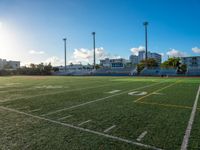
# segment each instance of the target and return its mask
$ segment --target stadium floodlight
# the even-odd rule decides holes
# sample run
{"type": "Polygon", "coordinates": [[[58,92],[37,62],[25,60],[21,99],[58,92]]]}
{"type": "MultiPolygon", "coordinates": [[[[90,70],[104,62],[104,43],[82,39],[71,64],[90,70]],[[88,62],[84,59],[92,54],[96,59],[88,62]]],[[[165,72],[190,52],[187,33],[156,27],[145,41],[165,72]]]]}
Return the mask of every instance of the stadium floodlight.
{"type": "Polygon", "coordinates": [[[144,22],[143,24],[145,28],[145,60],[147,60],[148,56],[147,57],[148,49],[148,41],[147,37],[148,39],[147,34],[147,27],[149,23],[148,22],[144,22]]]}
{"type": "Polygon", "coordinates": [[[66,68],[66,43],[67,39],[65,38],[63,38],[64,44],[64,53],[65,65],[64,63],[65,67],[65,73],[67,69],[66,68]]]}
{"type": "Polygon", "coordinates": [[[95,49],[96,48],[95,45],[96,44],[95,41],[96,43],[95,38],[95,34],[97,33],[93,32],[92,31],[93,39],[93,45],[94,57],[94,61],[93,65],[95,65],[93,67],[95,70],[96,62],[95,49]]]}

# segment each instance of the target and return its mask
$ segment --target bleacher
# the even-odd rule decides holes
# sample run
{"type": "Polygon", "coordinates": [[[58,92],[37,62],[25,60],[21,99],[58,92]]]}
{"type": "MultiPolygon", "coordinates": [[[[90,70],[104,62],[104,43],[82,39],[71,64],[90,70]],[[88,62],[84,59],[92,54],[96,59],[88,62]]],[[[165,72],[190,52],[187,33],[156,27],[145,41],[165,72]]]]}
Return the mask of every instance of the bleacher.
{"type": "Polygon", "coordinates": [[[160,69],[158,68],[144,68],[140,73],[140,75],[145,76],[158,76],[160,72],[160,69]]]}
{"type": "Polygon", "coordinates": [[[140,73],[140,75],[145,76],[176,76],[177,74],[177,69],[171,68],[144,68],[140,73]]]}
{"type": "Polygon", "coordinates": [[[103,68],[97,69],[94,73],[93,71],[93,75],[100,76],[130,76],[132,71],[133,70],[136,68],[131,68],[131,67],[129,68],[113,68],[115,69],[107,68],[103,68]]]}
{"type": "Polygon", "coordinates": [[[177,74],[177,69],[175,68],[161,68],[160,70],[160,74],[159,72],[160,76],[176,76],[177,74]]]}
{"type": "Polygon", "coordinates": [[[186,75],[191,76],[200,76],[200,67],[194,67],[192,68],[188,68],[186,74],[186,75]]]}

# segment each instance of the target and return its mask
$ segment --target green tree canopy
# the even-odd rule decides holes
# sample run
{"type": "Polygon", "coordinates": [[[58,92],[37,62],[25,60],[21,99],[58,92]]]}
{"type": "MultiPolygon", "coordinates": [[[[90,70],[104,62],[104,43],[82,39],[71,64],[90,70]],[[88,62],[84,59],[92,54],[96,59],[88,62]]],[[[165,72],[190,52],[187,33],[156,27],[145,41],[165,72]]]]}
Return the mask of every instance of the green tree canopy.
{"type": "Polygon", "coordinates": [[[153,68],[158,67],[158,64],[156,60],[152,58],[150,58],[146,60],[142,60],[137,66],[137,72],[140,73],[145,67],[149,68],[153,68]]]}
{"type": "Polygon", "coordinates": [[[179,67],[181,63],[180,62],[180,58],[169,58],[169,59],[162,63],[161,66],[163,68],[178,68],[179,67]]]}

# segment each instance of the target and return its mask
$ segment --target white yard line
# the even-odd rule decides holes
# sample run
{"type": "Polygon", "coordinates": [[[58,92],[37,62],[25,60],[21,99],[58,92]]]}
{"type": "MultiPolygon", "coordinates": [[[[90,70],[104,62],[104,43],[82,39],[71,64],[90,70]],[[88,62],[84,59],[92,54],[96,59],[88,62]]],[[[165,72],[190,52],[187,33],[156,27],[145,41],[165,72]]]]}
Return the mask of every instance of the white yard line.
{"type": "Polygon", "coordinates": [[[63,93],[68,92],[80,90],[91,89],[92,88],[96,88],[100,87],[109,86],[108,84],[104,85],[90,87],[87,87],[74,89],[61,91],[55,92],[46,93],[34,95],[28,96],[24,96],[15,98],[9,99],[0,100],[0,104],[2,102],[12,101],[20,99],[29,99],[30,98],[43,96],[52,95],[63,93]]]}
{"type": "Polygon", "coordinates": [[[26,106],[17,108],[15,109],[19,110],[24,109],[28,109],[29,107],[30,106],[26,106]]]}
{"type": "Polygon", "coordinates": [[[141,141],[147,133],[147,131],[143,131],[145,132],[141,133],[141,135],[135,140],[140,141],[141,141]]]}
{"type": "MultiPolygon", "coordinates": [[[[68,90],[59,91],[55,92],[52,92],[40,94],[28,96],[24,96],[10,99],[6,99],[2,100],[0,98],[0,103],[6,102],[9,101],[13,101],[21,99],[27,99],[35,97],[45,96],[50,95],[55,95],[56,94],[68,92],[81,90],[90,89],[97,88],[101,87],[110,86],[110,84],[103,84],[105,85],[93,86],[81,88],[79,88],[68,90]]],[[[118,84],[125,84],[123,83],[115,83],[118,84]]]]}
{"type": "Polygon", "coordinates": [[[154,93],[151,94],[158,95],[163,95],[163,93],[154,92],[154,93]]]}
{"type": "Polygon", "coordinates": [[[107,93],[113,94],[118,92],[122,90],[114,90],[107,93]]]}
{"type": "Polygon", "coordinates": [[[105,130],[104,129],[104,133],[106,133],[110,131],[111,130],[117,126],[115,125],[114,125],[110,127],[105,130]]]}
{"type": "Polygon", "coordinates": [[[91,122],[91,120],[86,120],[88,121],[85,121],[77,125],[79,126],[83,125],[87,123],[91,122]]]}
{"type": "Polygon", "coordinates": [[[175,85],[176,83],[177,85],[180,81],[181,80],[177,81],[176,82],[171,84],[158,89],[158,90],[155,91],[146,95],[135,100],[134,102],[137,102],[143,99],[152,95],[156,92],[156,93],[168,88],[175,85]]]}
{"type": "Polygon", "coordinates": [[[149,149],[156,150],[162,150],[162,149],[149,145],[148,145],[141,143],[133,141],[118,137],[107,134],[92,130],[76,126],[70,124],[64,123],[57,121],[42,117],[30,114],[16,110],[9,108],[5,108],[7,107],[0,106],[0,110],[1,109],[8,111],[13,112],[20,114],[21,114],[37,119],[45,121],[59,125],[67,127],[78,130],[80,131],[89,133],[100,136],[118,141],[134,145],[142,147],[149,149]]]}
{"type": "Polygon", "coordinates": [[[134,89],[127,91],[126,91],[119,93],[115,94],[105,97],[90,101],[76,105],[66,108],[61,109],[47,113],[42,115],[43,116],[51,115],[59,112],[67,110],[76,108],[87,105],[93,103],[100,101],[102,101],[109,98],[116,96],[121,95],[130,91],[141,89],[153,86],[159,84],[163,83],[164,82],[160,82],[158,83],[152,84],[145,86],[134,89]]]}
{"type": "Polygon", "coordinates": [[[36,112],[41,110],[41,108],[37,109],[31,110],[28,112],[36,112]]]}
{"type": "Polygon", "coordinates": [[[194,121],[195,115],[197,108],[198,101],[200,93],[200,86],[199,84],[199,88],[196,95],[195,102],[194,102],[192,110],[189,121],[188,120],[188,125],[186,129],[184,137],[182,142],[181,149],[182,150],[187,150],[188,145],[191,132],[193,123],[194,121]]]}
{"type": "Polygon", "coordinates": [[[70,115],[63,117],[58,119],[58,120],[62,120],[72,117],[72,115],[70,115]]]}

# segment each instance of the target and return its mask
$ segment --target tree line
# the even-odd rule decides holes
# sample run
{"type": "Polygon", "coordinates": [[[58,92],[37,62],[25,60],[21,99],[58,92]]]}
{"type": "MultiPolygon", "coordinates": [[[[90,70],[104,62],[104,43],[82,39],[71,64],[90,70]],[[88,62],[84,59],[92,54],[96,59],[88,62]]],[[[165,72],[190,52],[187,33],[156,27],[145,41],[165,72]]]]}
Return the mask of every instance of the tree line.
{"type": "Polygon", "coordinates": [[[27,68],[27,66],[19,68],[15,70],[14,70],[11,68],[5,68],[2,70],[0,70],[0,75],[51,75],[52,71],[53,71],[53,67],[52,67],[51,63],[47,64],[42,63],[38,64],[35,64],[31,63],[27,68]]]}
{"type": "Polygon", "coordinates": [[[150,58],[146,60],[142,60],[137,66],[137,72],[140,73],[145,67],[150,68],[158,68],[158,67],[167,69],[174,68],[172,69],[177,69],[178,74],[185,74],[187,70],[187,66],[186,65],[181,63],[180,58],[177,58],[173,57],[175,58],[170,58],[162,63],[161,63],[160,67],[157,61],[155,59],[151,58],[150,58]]]}

